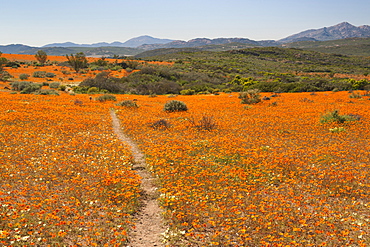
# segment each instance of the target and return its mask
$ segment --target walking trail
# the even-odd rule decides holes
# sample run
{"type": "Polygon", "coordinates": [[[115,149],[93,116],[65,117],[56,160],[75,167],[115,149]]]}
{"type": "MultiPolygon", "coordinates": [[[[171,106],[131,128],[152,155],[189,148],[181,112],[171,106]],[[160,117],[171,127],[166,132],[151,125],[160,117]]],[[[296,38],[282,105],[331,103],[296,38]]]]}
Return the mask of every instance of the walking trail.
{"type": "Polygon", "coordinates": [[[158,196],[156,190],[157,189],[154,183],[154,179],[148,170],[145,160],[144,155],[140,150],[133,140],[123,133],[120,126],[120,122],[113,108],[110,112],[114,131],[120,140],[130,146],[134,159],[134,163],[133,168],[142,179],[141,184],[142,193],[141,200],[142,207],[140,209],[136,217],[135,223],[136,227],[133,231],[129,246],[134,247],[164,246],[162,242],[162,236],[161,234],[165,232],[164,222],[162,216],[162,210],[159,206],[157,200],[158,196]]]}

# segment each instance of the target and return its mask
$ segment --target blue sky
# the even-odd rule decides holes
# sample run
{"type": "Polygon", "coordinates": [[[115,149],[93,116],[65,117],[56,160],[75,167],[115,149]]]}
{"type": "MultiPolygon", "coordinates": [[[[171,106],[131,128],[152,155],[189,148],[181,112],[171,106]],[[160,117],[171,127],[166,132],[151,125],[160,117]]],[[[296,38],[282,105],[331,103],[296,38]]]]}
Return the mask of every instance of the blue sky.
{"type": "Polygon", "coordinates": [[[24,44],[34,46],[42,46],[50,43],[63,42],[71,42],[88,44],[100,42],[126,41],[129,39],[143,35],[148,35],[158,38],[165,38],[181,40],[188,40],[196,38],[240,37],[255,40],[277,40],[308,29],[315,29],[333,25],[346,21],[356,26],[365,25],[370,25],[370,0],[364,0],[254,0],[230,0],[226,1],[216,0],[188,0],[184,1],[172,0],[65,0],[0,0],[0,45],[15,44],[24,44]]]}

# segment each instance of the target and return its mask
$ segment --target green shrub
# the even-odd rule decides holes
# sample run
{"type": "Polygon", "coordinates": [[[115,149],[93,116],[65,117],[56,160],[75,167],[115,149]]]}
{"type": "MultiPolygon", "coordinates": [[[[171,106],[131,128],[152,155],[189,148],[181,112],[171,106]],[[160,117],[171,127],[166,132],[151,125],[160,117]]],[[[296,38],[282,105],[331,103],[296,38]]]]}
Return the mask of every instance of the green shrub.
{"type": "Polygon", "coordinates": [[[180,93],[182,95],[194,95],[195,94],[195,90],[189,89],[183,89],[185,90],[181,90],[180,93]]]}
{"type": "Polygon", "coordinates": [[[60,85],[59,90],[61,91],[65,91],[67,87],[65,86],[67,85],[60,85]]]}
{"type": "Polygon", "coordinates": [[[59,94],[56,90],[50,89],[39,89],[41,90],[37,90],[33,92],[33,94],[38,95],[55,95],[59,96],[59,94]]]}
{"type": "Polygon", "coordinates": [[[20,81],[22,82],[16,81],[18,82],[14,82],[10,83],[11,87],[12,90],[16,91],[20,91],[22,90],[31,84],[31,82],[25,81],[20,81]]]}
{"type": "Polygon", "coordinates": [[[329,112],[327,113],[322,116],[321,115],[320,122],[323,123],[343,123],[345,122],[359,120],[360,118],[359,116],[353,115],[340,115],[338,110],[333,110],[335,111],[329,112]]]}
{"type": "Polygon", "coordinates": [[[116,101],[116,97],[113,95],[107,94],[103,94],[105,95],[102,95],[96,98],[96,100],[101,102],[110,101],[116,101]]]}
{"type": "Polygon", "coordinates": [[[170,123],[164,119],[161,119],[157,121],[150,125],[150,127],[154,128],[155,129],[169,129],[167,128],[171,127],[170,123]]]}
{"type": "Polygon", "coordinates": [[[240,102],[243,104],[255,104],[260,102],[261,101],[261,97],[260,92],[258,89],[251,89],[244,92],[239,93],[239,97],[242,101],[240,102]]]}
{"type": "Polygon", "coordinates": [[[122,67],[117,65],[113,67],[110,69],[113,71],[121,71],[122,69],[122,67]]]}
{"type": "Polygon", "coordinates": [[[19,82],[12,82],[11,84],[12,90],[16,91],[20,91],[23,94],[28,94],[36,91],[41,89],[42,85],[43,84],[36,84],[31,82],[25,81],[21,81],[19,82]]]}
{"type": "Polygon", "coordinates": [[[338,133],[346,131],[344,127],[333,127],[335,128],[331,128],[328,130],[332,133],[338,133]]]}
{"type": "Polygon", "coordinates": [[[361,98],[362,98],[362,95],[360,93],[356,92],[352,92],[349,96],[349,98],[358,98],[356,99],[361,98]]]}
{"type": "Polygon", "coordinates": [[[45,74],[45,77],[49,78],[53,78],[57,75],[56,74],[49,72],[45,74]]]}
{"type": "Polygon", "coordinates": [[[60,87],[60,83],[58,82],[51,82],[49,85],[50,88],[54,88],[55,89],[60,87]]]}
{"type": "Polygon", "coordinates": [[[31,75],[23,73],[19,75],[19,79],[23,80],[27,80],[30,76],[31,75]]]}
{"type": "Polygon", "coordinates": [[[87,91],[88,94],[92,94],[99,93],[99,88],[95,87],[90,87],[87,91]]]}
{"type": "Polygon", "coordinates": [[[138,108],[138,106],[135,101],[131,100],[126,100],[122,101],[116,104],[116,106],[123,106],[129,108],[138,108]]]}
{"type": "Polygon", "coordinates": [[[30,83],[28,86],[23,89],[20,93],[23,94],[28,94],[32,93],[41,89],[42,85],[40,84],[30,83]]]}
{"type": "Polygon", "coordinates": [[[46,74],[46,72],[44,71],[36,71],[33,73],[33,77],[38,78],[45,78],[46,74]]]}
{"type": "Polygon", "coordinates": [[[164,111],[171,112],[183,111],[187,111],[188,110],[187,106],[184,102],[176,100],[172,100],[167,102],[166,103],[164,106],[164,111]]]}
{"type": "Polygon", "coordinates": [[[76,86],[72,87],[73,92],[76,93],[86,94],[89,88],[90,87],[84,86],[76,86]]]}

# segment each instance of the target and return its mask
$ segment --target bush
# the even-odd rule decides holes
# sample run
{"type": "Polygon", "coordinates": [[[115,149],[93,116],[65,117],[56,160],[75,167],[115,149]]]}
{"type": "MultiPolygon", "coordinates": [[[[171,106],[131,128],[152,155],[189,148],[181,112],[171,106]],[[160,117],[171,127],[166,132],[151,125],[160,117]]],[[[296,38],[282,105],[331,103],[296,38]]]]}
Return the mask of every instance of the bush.
{"type": "Polygon", "coordinates": [[[213,116],[204,116],[198,121],[197,122],[194,118],[190,118],[189,121],[193,127],[194,127],[200,130],[205,130],[210,131],[216,128],[216,123],[214,120],[213,116]]]}
{"type": "Polygon", "coordinates": [[[241,92],[239,95],[239,97],[242,101],[240,102],[243,104],[255,104],[260,102],[261,101],[261,97],[260,92],[258,89],[250,89],[245,92],[241,92]]]}
{"type": "Polygon", "coordinates": [[[185,90],[181,90],[180,93],[182,95],[194,95],[195,94],[195,90],[189,89],[183,89],[185,90]]]}
{"type": "Polygon", "coordinates": [[[163,128],[167,129],[171,126],[169,122],[164,119],[161,119],[157,121],[150,125],[152,128],[157,129],[163,129],[163,128]]]}
{"type": "Polygon", "coordinates": [[[123,106],[129,108],[138,108],[138,106],[135,101],[131,100],[126,100],[122,101],[116,104],[116,106],[123,106]]]}
{"type": "Polygon", "coordinates": [[[51,82],[49,85],[50,88],[59,88],[60,87],[60,83],[58,82],[51,82]]]}
{"type": "Polygon", "coordinates": [[[352,92],[349,96],[349,98],[358,98],[356,99],[361,98],[362,98],[362,95],[360,93],[356,92],[352,92]]]}
{"type": "Polygon", "coordinates": [[[125,84],[121,83],[120,79],[113,77],[107,72],[102,72],[98,74],[97,74],[95,78],[90,78],[85,80],[78,85],[81,86],[100,88],[100,91],[104,89],[107,90],[112,93],[121,93],[125,90],[123,89],[124,85],[125,84]]]}
{"type": "Polygon", "coordinates": [[[36,71],[33,73],[33,77],[38,78],[44,78],[46,76],[46,72],[44,71],[36,71]]]}
{"type": "Polygon", "coordinates": [[[166,103],[164,106],[164,111],[171,112],[183,111],[187,111],[188,110],[187,106],[184,102],[176,100],[172,100],[167,102],[166,103]]]}
{"type": "Polygon", "coordinates": [[[28,86],[23,89],[20,93],[23,94],[29,94],[37,91],[41,89],[42,85],[40,84],[30,83],[28,86]]]}
{"type": "Polygon", "coordinates": [[[99,93],[99,88],[95,87],[90,87],[87,91],[88,94],[92,94],[99,93]]]}
{"type": "Polygon", "coordinates": [[[30,76],[31,75],[23,73],[19,75],[19,79],[23,80],[27,80],[30,76]]]}
{"type": "Polygon", "coordinates": [[[17,91],[21,91],[22,94],[28,94],[36,91],[41,89],[42,85],[43,84],[37,84],[30,82],[26,81],[22,81],[20,82],[12,82],[11,84],[12,90],[17,91]]]}
{"type": "Polygon", "coordinates": [[[333,110],[335,111],[329,112],[327,113],[322,116],[320,120],[321,123],[342,123],[350,121],[355,121],[360,119],[360,117],[359,116],[351,115],[340,115],[338,110],[333,110]]]}
{"type": "Polygon", "coordinates": [[[33,92],[33,94],[38,95],[55,95],[59,96],[59,94],[56,90],[50,89],[40,89],[42,90],[37,90],[33,92]]]}
{"type": "Polygon", "coordinates": [[[10,83],[12,90],[19,91],[23,90],[25,88],[31,84],[32,83],[27,81],[24,81],[20,82],[14,82],[10,83]]]}
{"type": "Polygon", "coordinates": [[[59,90],[61,91],[65,91],[67,87],[64,85],[60,85],[59,90]]]}
{"type": "Polygon", "coordinates": [[[49,72],[48,72],[44,75],[48,78],[53,78],[57,75],[56,74],[49,72]]]}
{"type": "Polygon", "coordinates": [[[113,95],[107,94],[103,94],[105,95],[102,95],[96,98],[96,100],[101,102],[110,101],[116,101],[116,97],[113,95]]]}

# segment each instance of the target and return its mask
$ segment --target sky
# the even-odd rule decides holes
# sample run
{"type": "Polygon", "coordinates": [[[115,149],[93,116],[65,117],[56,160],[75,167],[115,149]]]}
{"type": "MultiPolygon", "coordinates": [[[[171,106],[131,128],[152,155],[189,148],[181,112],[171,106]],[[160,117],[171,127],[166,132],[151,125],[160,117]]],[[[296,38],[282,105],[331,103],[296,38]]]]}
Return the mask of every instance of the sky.
{"type": "Polygon", "coordinates": [[[355,26],[370,25],[370,0],[229,0],[225,1],[217,0],[129,0],[0,0],[0,45],[21,44],[40,47],[47,44],[53,43],[72,42],[80,44],[89,44],[101,42],[106,42],[110,43],[116,41],[124,42],[132,38],[144,35],[148,35],[153,37],[187,41],[196,38],[248,38],[254,40],[278,40],[305,30],[332,26],[344,22],[348,22],[355,26]]]}

